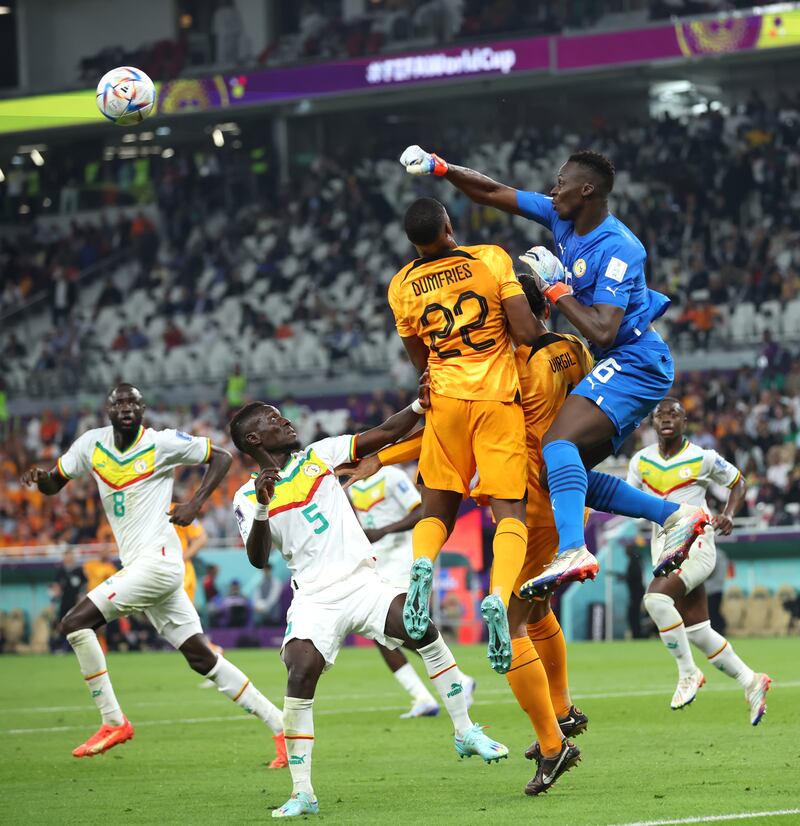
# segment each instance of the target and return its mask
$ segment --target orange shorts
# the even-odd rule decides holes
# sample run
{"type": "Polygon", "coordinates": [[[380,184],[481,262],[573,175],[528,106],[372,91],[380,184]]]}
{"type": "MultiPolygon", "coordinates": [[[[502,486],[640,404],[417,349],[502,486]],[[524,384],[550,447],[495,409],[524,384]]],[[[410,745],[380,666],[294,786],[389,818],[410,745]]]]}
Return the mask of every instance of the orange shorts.
{"type": "Polygon", "coordinates": [[[196,587],[197,582],[195,569],[191,560],[185,560],[185,574],[183,587],[193,604],[195,599],[196,587]]]}
{"type": "Polygon", "coordinates": [[[518,500],[524,498],[527,479],[527,462],[523,412],[519,402],[463,400],[431,393],[431,408],[427,411],[419,462],[419,482],[429,488],[459,492],[466,498],[470,493],[470,484],[477,469],[480,479],[480,490],[483,495],[500,499],[518,500]]]}

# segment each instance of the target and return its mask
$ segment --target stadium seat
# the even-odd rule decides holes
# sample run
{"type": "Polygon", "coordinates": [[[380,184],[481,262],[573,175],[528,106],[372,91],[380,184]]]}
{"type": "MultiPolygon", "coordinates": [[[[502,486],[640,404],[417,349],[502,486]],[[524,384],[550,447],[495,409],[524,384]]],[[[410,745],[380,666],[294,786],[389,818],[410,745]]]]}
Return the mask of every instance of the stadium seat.
{"type": "Polygon", "coordinates": [[[727,633],[731,636],[739,636],[745,633],[745,623],[747,611],[747,604],[744,593],[738,586],[730,586],[724,593],[720,609],[727,625],[727,633]]]}
{"type": "Polygon", "coordinates": [[[732,337],[735,341],[747,341],[752,340],[755,336],[755,319],[757,314],[755,309],[755,305],[751,302],[743,302],[736,305],[730,320],[730,326],[732,337]]]}
{"type": "Polygon", "coordinates": [[[745,635],[750,636],[761,636],[768,633],[771,626],[772,608],[772,600],[769,590],[763,586],[755,586],[747,602],[747,610],[745,628],[745,635]]]}
{"type": "Polygon", "coordinates": [[[777,636],[785,636],[789,633],[792,622],[792,612],[784,606],[794,601],[797,597],[797,592],[791,585],[783,585],[778,589],[773,597],[772,616],[770,634],[777,636]]]}

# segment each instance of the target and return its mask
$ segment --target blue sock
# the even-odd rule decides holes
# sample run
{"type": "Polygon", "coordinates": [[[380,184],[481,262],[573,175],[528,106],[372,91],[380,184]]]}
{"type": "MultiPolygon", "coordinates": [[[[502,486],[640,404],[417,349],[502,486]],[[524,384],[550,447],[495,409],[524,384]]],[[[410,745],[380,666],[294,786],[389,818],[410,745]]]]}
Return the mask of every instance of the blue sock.
{"type": "Polygon", "coordinates": [[[635,488],[619,478],[601,472],[591,471],[588,474],[588,483],[586,495],[586,505],[596,510],[637,518],[645,518],[662,526],[667,518],[679,508],[678,504],[660,499],[635,488]]]}
{"type": "Polygon", "coordinates": [[[559,535],[559,553],[585,545],[584,522],[584,512],[587,487],[587,474],[575,444],[565,440],[557,440],[545,446],[542,452],[547,468],[547,477],[554,516],[559,535]]]}

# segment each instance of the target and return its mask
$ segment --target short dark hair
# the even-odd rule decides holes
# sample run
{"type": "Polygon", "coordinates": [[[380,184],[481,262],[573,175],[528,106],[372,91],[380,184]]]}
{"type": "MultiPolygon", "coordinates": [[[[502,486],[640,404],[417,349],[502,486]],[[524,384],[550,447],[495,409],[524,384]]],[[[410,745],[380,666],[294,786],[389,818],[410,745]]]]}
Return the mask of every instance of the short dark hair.
{"type": "Polygon", "coordinates": [[[253,414],[264,406],[263,402],[256,401],[248,403],[244,406],[234,415],[229,424],[229,428],[232,440],[237,449],[244,453],[248,453],[245,438],[249,429],[249,423],[252,418],[253,414]]]}
{"type": "Polygon", "coordinates": [[[107,400],[110,400],[112,396],[116,393],[121,390],[130,390],[134,391],[139,394],[139,396],[143,398],[141,391],[135,386],[127,382],[121,382],[112,387],[107,396],[107,400]]]}
{"type": "Polygon", "coordinates": [[[661,405],[666,403],[667,404],[673,404],[678,406],[683,414],[686,415],[686,411],[683,406],[681,402],[677,397],[667,396],[660,400],[657,404],[653,411],[661,405]]]}
{"type": "Polygon", "coordinates": [[[544,314],[547,303],[546,299],[533,276],[526,273],[520,273],[518,278],[528,302],[532,312],[536,317],[541,318],[544,314]]]}
{"type": "Polygon", "coordinates": [[[602,194],[606,195],[613,190],[615,174],[615,168],[610,159],[598,152],[592,150],[584,149],[575,152],[569,156],[568,161],[574,163],[578,164],[590,170],[596,175],[600,182],[602,194]]]}
{"type": "Polygon", "coordinates": [[[420,198],[413,202],[406,211],[404,219],[404,228],[409,241],[416,246],[424,246],[433,243],[440,235],[447,220],[446,211],[441,202],[432,198],[420,198]]]}

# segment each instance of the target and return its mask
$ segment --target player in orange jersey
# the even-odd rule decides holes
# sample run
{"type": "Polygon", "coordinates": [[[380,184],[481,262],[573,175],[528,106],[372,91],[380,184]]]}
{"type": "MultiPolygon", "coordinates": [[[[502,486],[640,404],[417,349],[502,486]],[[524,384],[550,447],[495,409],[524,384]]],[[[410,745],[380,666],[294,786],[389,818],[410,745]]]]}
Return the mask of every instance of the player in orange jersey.
{"type": "Polygon", "coordinates": [[[493,670],[504,674],[511,666],[511,646],[506,609],[524,559],[527,540],[524,503],[526,472],[524,424],[510,333],[518,343],[533,343],[540,333],[514,272],[511,259],[501,248],[492,245],[458,246],[445,207],[435,199],[421,198],[409,206],[404,219],[406,235],[421,256],[403,267],[391,280],[388,295],[398,332],[411,360],[420,373],[430,370],[431,407],[427,414],[419,464],[423,517],[413,529],[414,560],[404,611],[404,623],[410,638],[421,639],[429,623],[428,604],[432,586],[432,565],[453,528],[461,500],[469,494],[471,481],[477,468],[497,522],[490,591],[480,607],[489,631],[488,657],[493,670]]]}
{"type": "MultiPolygon", "coordinates": [[[[544,321],[549,315],[549,306],[533,279],[525,274],[520,280],[531,309],[536,317],[540,336],[534,345],[517,347],[515,358],[525,422],[526,447],[528,452],[526,522],[528,537],[525,561],[515,583],[508,610],[513,660],[507,679],[520,705],[530,718],[539,740],[526,751],[526,757],[537,760],[537,772],[525,788],[526,794],[534,795],[547,791],[561,774],[577,763],[580,751],[565,738],[583,733],[589,719],[571,703],[568,683],[566,647],[560,624],[551,609],[549,597],[532,603],[520,598],[520,585],[546,567],[557,554],[559,539],[547,491],[542,488],[539,477],[542,465],[541,439],[563,404],[572,387],[592,369],[593,361],[586,347],[575,336],[554,334],[547,330],[544,321]]],[[[361,461],[356,468],[342,467],[341,474],[350,476],[349,485],[376,472],[383,466],[419,457],[424,430],[361,461]]],[[[472,494],[482,504],[487,504],[482,481],[472,494]]]]}

